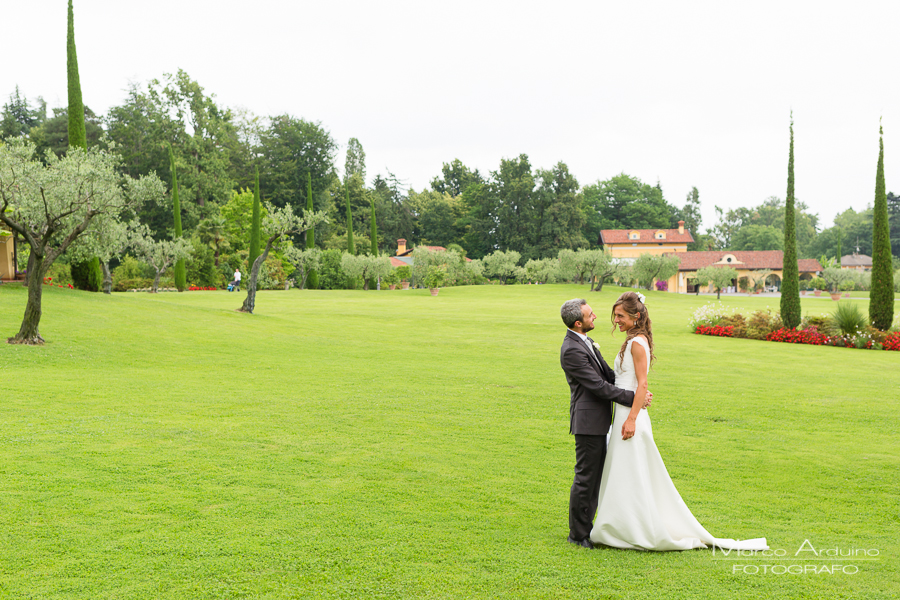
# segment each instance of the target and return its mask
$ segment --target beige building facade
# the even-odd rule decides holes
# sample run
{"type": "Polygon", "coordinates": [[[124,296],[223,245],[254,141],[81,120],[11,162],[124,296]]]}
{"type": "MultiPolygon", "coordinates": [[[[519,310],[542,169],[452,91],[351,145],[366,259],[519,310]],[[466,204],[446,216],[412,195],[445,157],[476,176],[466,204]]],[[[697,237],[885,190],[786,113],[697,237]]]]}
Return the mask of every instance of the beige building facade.
{"type": "Polygon", "coordinates": [[[600,234],[599,244],[605,249],[609,250],[613,258],[620,262],[631,263],[643,254],[660,255],[670,253],[682,253],[687,252],[687,245],[694,241],[690,233],[684,229],[685,222],[680,220],[678,229],[658,229],[602,230],[600,234]]]}
{"type": "Polygon", "coordinates": [[[14,237],[9,230],[0,229],[0,280],[10,280],[15,279],[16,270],[15,257],[15,242],[14,237]]]}

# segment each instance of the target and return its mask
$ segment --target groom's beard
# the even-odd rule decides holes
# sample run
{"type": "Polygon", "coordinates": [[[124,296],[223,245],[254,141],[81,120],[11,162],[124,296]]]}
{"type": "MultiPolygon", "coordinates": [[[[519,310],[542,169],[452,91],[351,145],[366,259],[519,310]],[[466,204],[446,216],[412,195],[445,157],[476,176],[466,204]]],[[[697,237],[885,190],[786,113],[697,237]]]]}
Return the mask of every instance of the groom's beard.
{"type": "Polygon", "coordinates": [[[596,327],[591,323],[585,323],[582,328],[582,333],[586,335],[589,331],[593,330],[596,327]]]}

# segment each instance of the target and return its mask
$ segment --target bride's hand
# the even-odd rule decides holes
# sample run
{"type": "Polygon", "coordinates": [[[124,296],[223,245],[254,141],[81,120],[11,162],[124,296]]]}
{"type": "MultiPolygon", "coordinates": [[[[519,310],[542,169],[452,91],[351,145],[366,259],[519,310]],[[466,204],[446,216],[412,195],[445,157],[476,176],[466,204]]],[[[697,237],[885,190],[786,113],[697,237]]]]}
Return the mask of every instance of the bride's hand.
{"type": "Polygon", "coordinates": [[[622,435],[624,441],[634,436],[635,432],[635,419],[627,418],[625,422],[622,427],[622,435]]]}
{"type": "Polygon", "coordinates": [[[644,409],[649,408],[652,402],[653,393],[648,390],[647,394],[646,394],[643,406],[644,409]]]}

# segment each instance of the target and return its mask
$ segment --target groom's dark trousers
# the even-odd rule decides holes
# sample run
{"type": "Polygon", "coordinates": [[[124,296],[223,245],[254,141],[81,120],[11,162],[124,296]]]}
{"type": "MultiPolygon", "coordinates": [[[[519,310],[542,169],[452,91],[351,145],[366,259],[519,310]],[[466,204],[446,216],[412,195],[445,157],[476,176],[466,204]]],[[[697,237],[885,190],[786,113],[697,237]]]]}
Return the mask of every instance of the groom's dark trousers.
{"type": "Polygon", "coordinates": [[[602,471],[606,453],[606,435],[609,431],[612,417],[611,401],[630,407],[634,400],[634,393],[614,387],[615,375],[599,353],[589,347],[574,331],[568,330],[561,348],[561,365],[571,390],[570,415],[570,433],[575,435],[576,457],[574,479],[570,494],[569,517],[569,538],[579,542],[589,537],[598,504],[602,471]]]}

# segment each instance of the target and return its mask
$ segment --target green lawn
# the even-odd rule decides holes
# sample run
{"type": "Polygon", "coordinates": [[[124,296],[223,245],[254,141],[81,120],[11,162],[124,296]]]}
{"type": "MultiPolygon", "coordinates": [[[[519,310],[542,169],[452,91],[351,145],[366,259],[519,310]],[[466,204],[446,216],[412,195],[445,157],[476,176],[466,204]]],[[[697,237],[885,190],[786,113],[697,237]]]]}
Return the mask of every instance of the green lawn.
{"type": "MultiPolygon", "coordinates": [[[[545,286],[444,288],[435,299],[425,291],[365,292],[261,292],[255,316],[236,313],[243,296],[221,292],[103,295],[47,288],[41,330],[48,343],[44,348],[0,345],[0,598],[897,598],[900,533],[898,506],[900,354],[695,336],[687,331],[687,316],[708,298],[648,292],[658,360],[651,374],[653,433],[670,473],[688,505],[713,536],[742,538],[764,536],[791,559],[806,539],[817,549],[876,549],[876,560],[787,562],[755,557],[728,561],[710,551],[645,553],[604,549],[586,551],[567,544],[567,505],[575,445],[568,433],[569,393],[557,357],[564,330],[557,311],[564,300],[587,293],[583,286],[545,286]],[[834,564],[856,564],[857,574],[734,574],[733,565],[834,564]]],[[[588,299],[600,317],[595,337],[611,360],[622,339],[609,336],[605,315],[621,288],[608,286],[588,299]]],[[[0,334],[17,332],[26,299],[23,287],[0,286],[0,334]]],[[[777,298],[735,297],[726,302],[747,310],[777,305],[777,298]]],[[[803,309],[832,310],[833,304],[806,301],[803,309]]]]}

